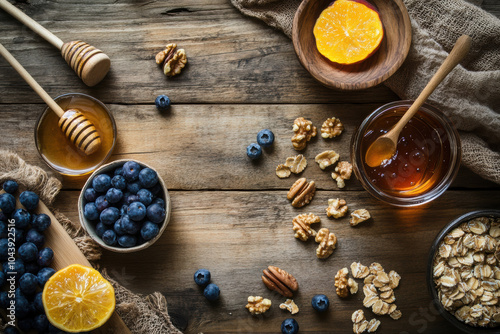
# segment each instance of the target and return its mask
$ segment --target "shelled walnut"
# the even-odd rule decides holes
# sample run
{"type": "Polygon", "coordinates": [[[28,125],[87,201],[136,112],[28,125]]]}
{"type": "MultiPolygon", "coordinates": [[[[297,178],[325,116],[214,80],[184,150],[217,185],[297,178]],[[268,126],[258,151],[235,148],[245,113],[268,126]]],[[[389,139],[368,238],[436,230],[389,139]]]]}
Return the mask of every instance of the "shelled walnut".
{"type": "Polygon", "coordinates": [[[293,300],[289,299],[287,299],[284,303],[280,304],[280,309],[287,309],[292,315],[298,313],[299,311],[299,307],[295,304],[293,300]]]}
{"type": "Polygon", "coordinates": [[[249,296],[247,300],[248,304],[245,306],[249,311],[252,315],[258,315],[264,313],[271,307],[272,303],[269,299],[264,299],[263,297],[259,296],[249,296]]]}
{"type": "Polygon", "coordinates": [[[299,151],[305,149],[308,141],[313,137],[317,136],[317,130],[315,126],[313,126],[311,121],[307,120],[302,117],[295,119],[292,129],[294,130],[294,134],[291,140],[294,148],[299,151]]]}
{"type": "Polygon", "coordinates": [[[339,154],[332,150],[328,150],[321,153],[316,156],[315,160],[323,171],[325,168],[334,164],[339,160],[339,154]]]}
{"type": "Polygon", "coordinates": [[[321,134],[322,138],[332,138],[340,135],[344,129],[344,127],[340,120],[338,118],[332,117],[333,118],[329,118],[323,122],[321,129],[321,134]]]}
{"type": "Polygon", "coordinates": [[[317,257],[321,259],[325,259],[329,257],[333,252],[336,247],[337,239],[334,233],[330,233],[327,228],[321,228],[316,235],[315,240],[319,245],[316,251],[317,257]]]}
{"type": "Polygon", "coordinates": [[[364,209],[360,209],[353,211],[351,214],[351,218],[349,222],[351,226],[355,226],[362,222],[367,220],[371,218],[371,216],[368,210],[364,209]]]}
{"type": "Polygon", "coordinates": [[[294,218],[292,222],[293,226],[293,230],[295,233],[295,238],[299,239],[303,241],[307,241],[311,236],[316,236],[316,231],[311,228],[312,224],[320,222],[320,217],[310,213],[308,214],[302,214],[298,215],[294,218]]]}
{"type": "Polygon", "coordinates": [[[340,218],[346,215],[348,208],[344,199],[340,199],[336,198],[338,199],[328,199],[328,207],[326,208],[326,212],[328,217],[332,217],[336,219],[340,218]]]}
{"type": "Polygon", "coordinates": [[[345,180],[351,179],[350,178],[352,174],[352,164],[346,161],[340,161],[335,168],[335,173],[334,171],[331,175],[332,177],[337,183],[338,188],[344,188],[345,186],[345,180]]]}
{"type": "Polygon", "coordinates": [[[177,49],[177,44],[171,43],[166,46],[166,48],[158,53],[155,58],[156,63],[161,66],[163,70],[165,75],[170,77],[179,74],[185,66],[187,62],[187,57],[184,49],[177,49]]]}
{"type": "Polygon", "coordinates": [[[307,182],[306,178],[300,178],[292,185],[287,195],[287,199],[292,201],[292,206],[299,208],[304,206],[310,203],[313,198],[315,194],[316,187],[314,181],[307,182]]]}
{"type": "Polygon", "coordinates": [[[343,298],[347,297],[349,293],[348,284],[348,270],[347,268],[343,268],[339,270],[335,276],[335,282],[336,292],[338,296],[343,298]]]}

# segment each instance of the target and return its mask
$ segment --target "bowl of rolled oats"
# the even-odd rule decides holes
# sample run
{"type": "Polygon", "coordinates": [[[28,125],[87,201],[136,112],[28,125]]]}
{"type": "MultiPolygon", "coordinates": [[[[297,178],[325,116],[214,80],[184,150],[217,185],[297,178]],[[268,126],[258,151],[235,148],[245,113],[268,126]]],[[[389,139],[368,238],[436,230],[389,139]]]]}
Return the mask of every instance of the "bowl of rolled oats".
{"type": "Polygon", "coordinates": [[[436,237],[430,251],[427,275],[428,287],[436,307],[445,319],[463,332],[469,333],[500,332],[500,210],[481,210],[468,213],[457,218],[445,226],[436,237]]]}

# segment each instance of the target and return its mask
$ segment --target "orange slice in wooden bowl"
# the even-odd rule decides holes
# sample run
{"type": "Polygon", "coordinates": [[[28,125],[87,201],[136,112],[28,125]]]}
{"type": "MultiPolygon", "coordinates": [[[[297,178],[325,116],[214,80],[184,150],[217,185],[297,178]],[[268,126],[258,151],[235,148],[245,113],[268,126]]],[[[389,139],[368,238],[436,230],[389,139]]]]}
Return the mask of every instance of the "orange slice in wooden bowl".
{"type": "Polygon", "coordinates": [[[316,45],[320,53],[331,61],[340,64],[353,64],[364,60],[374,53],[380,45],[384,35],[383,26],[378,12],[374,6],[364,0],[336,0],[333,4],[326,8],[320,15],[315,24],[313,31],[316,41],[316,45]]]}

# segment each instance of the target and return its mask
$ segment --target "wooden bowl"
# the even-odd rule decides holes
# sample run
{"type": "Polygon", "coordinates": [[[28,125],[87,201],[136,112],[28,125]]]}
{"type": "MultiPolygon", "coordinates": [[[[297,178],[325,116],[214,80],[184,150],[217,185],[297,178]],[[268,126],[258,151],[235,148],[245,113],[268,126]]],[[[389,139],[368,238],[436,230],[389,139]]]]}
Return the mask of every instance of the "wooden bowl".
{"type": "Polygon", "coordinates": [[[171,203],[166,185],[158,172],[153,168],[139,161],[131,159],[124,159],[122,160],[117,160],[105,165],[94,171],[85,184],[79,197],[78,203],[78,207],[80,222],[82,227],[90,236],[94,240],[101,246],[106,249],[116,252],[123,253],[128,253],[138,251],[147,248],[157,241],[161,236],[169,222],[171,214],[171,203]],[[105,173],[112,175],[115,169],[121,166],[128,161],[134,161],[140,165],[143,168],[147,167],[152,169],[157,172],[159,182],[161,186],[161,192],[160,190],[161,197],[165,202],[165,206],[166,216],[160,227],[158,235],[154,238],[139,245],[133,246],[135,247],[126,248],[118,246],[110,246],[103,242],[103,241],[97,234],[95,228],[96,223],[88,220],[83,213],[83,209],[87,202],[84,196],[85,189],[92,187],[92,180],[96,175],[105,173]]]}
{"type": "Polygon", "coordinates": [[[321,12],[332,3],[332,0],[304,0],[299,7],[295,15],[293,23],[292,37],[295,51],[301,64],[311,75],[325,86],[342,90],[361,90],[377,85],[391,76],[401,65],[407,56],[411,42],[411,25],[409,16],[402,0],[368,0],[378,9],[384,29],[384,37],[378,50],[364,61],[350,65],[343,65],[332,62],[318,52],[313,31],[314,25],[321,12]]]}

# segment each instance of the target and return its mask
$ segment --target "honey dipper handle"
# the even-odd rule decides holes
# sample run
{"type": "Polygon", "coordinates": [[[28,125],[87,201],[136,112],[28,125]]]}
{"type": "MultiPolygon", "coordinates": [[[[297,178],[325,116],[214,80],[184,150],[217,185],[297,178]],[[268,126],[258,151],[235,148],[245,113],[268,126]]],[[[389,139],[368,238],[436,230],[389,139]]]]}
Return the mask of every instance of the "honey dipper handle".
{"type": "Polygon", "coordinates": [[[31,87],[44,101],[60,118],[64,113],[64,111],[33,78],[24,68],[10,53],[1,43],[0,46],[0,53],[10,64],[21,76],[31,87]]]}
{"type": "Polygon", "coordinates": [[[0,0],[0,7],[35,32],[60,50],[64,42],[56,36],[38,23],[24,13],[16,7],[6,0],[0,0]]]}

